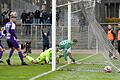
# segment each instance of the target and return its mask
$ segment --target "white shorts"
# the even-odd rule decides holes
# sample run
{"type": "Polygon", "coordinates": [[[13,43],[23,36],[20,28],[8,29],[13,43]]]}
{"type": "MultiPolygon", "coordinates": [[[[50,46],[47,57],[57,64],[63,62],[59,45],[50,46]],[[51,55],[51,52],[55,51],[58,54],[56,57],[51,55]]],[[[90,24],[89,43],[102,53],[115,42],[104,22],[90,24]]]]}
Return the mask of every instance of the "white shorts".
{"type": "Polygon", "coordinates": [[[71,49],[70,47],[67,51],[67,53],[71,53],[71,49]]]}

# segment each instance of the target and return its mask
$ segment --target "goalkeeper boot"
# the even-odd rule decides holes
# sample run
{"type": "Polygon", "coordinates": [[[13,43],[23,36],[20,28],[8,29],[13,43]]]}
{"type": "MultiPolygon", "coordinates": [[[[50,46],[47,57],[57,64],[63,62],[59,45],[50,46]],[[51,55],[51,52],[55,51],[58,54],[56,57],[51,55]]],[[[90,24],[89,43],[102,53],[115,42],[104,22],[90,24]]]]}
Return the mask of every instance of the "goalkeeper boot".
{"type": "Polygon", "coordinates": [[[22,65],[27,65],[27,63],[26,62],[22,62],[22,65]]]}
{"type": "Polygon", "coordinates": [[[8,65],[12,65],[10,63],[10,60],[8,58],[6,61],[8,65]]]}

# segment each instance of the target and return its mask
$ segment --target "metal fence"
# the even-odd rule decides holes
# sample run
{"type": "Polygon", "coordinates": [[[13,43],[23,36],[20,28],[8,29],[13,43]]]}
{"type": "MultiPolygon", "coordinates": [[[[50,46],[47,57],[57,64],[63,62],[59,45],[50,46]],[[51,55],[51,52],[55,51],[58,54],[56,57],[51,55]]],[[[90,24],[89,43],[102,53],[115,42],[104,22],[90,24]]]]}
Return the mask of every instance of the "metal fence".
{"type": "MultiPolygon", "coordinates": [[[[25,41],[32,41],[32,45],[31,45],[33,49],[42,49],[42,30],[44,30],[44,32],[47,32],[49,28],[50,32],[50,37],[49,35],[50,44],[50,48],[52,43],[51,42],[52,39],[51,34],[52,36],[51,31],[51,25],[49,24],[20,24],[18,25],[17,25],[16,29],[17,35],[20,40],[20,43],[25,43],[25,41]],[[30,29],[30,34],[29,32],[30,29]]],[[[72,39],[74,39],[74,38],[78,40],[78,42],[77,46],[73,47],[75,49],[95,49],[96,47],[96,41],[93,33],[91,32],[92,30],[87,26],[84,27],[83,31],[80,31],[79,33],[79,28],[81,27],[76,26],[78,27],[72,27],[72,39]]],[[[62,40],[67,39],[67,29],[68,31],[67,27],[63,26],[55,26],[57,27],[56,30],[57,28],[56,33],[56,38],[57,38],[56,40],[57,44],[62,40]]],[[[107,30],[107,25],[109,24],[105,23],[101,23],[102,27],[106,30],[107,30]]],[[[5,38],[3,38],[3,42],[6,48],[7,48],[7,44],[6,43],[5,38]]],[[[117,22],[116,24],[112,23],[112,25],[117,26],[117,22]]],[[[115,26],[114,28],[115,32],[117,29],[115,26]]]]}

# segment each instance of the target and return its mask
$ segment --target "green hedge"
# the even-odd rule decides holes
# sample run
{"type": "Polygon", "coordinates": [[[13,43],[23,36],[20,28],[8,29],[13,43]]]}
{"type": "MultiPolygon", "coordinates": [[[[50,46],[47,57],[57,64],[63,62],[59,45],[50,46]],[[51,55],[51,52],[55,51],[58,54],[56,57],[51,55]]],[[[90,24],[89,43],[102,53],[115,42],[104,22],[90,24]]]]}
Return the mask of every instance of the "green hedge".
{"type": "Polygon", "coordinates": [[[105,21],[107,23],[119,23],[120,22],[120,18],[106,18],[105,21]]]}

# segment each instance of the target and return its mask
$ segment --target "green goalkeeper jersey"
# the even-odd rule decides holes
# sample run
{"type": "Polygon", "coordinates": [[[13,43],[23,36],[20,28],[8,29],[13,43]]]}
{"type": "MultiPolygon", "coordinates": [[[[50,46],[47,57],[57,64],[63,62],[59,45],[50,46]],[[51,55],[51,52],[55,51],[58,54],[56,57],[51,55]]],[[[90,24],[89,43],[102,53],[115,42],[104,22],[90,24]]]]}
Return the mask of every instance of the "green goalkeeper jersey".
{"type": "MultiPolygon", "coordinates": [[[[52,48],[50,48],[41,53],[39,57],[35,60],[39,63],[40,63],[46,60],[47,64],[49,61],[52,61],[52,48]]],[[[58,55],[62,53],[60,50],[57,50],[56,53],[56,55],[58,55]]]]}
{"type": "MultiPolygon", "coordinates": [[[[39,55],[35,60],[38,62],[36,63],[40,63],[46,60],[47,64],[49,61],[52,61],[52,48],[50,48],[46,50],[39,55]]],[[[30,56],[26,56],[26,57],[29,61],[33,61],[35,59],[33,58],[30,56]]],[[[62,51],[61,50],[57,50],[56,53],[56,55],[58,55],[62,53],[62,51]]]]}
{"type": "Polygon", "coordinates": [[[40,63],[46,60],[48,62],[52,60],[52,48],[50,48],[46,50],[40,54],[40,56],[35,60],[39,63],[40,63]]]}

